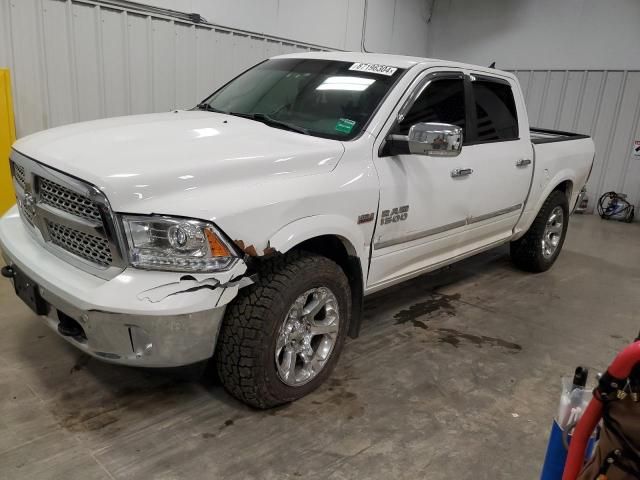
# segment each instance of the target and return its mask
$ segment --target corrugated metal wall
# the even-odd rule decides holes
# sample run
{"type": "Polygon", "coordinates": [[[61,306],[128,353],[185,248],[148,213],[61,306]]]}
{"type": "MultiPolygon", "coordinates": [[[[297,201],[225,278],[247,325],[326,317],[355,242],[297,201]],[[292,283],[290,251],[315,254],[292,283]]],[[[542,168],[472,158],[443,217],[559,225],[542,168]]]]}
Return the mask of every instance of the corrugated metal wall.
{"type": "Polygon", "coordinates": [[[592,209],[601,194],[612,190],[625,193],[636,207],[636,217],[640,216],[640,158],[632,154],[633,140],[640,140],[640,71],[519,70],[514,72],[518,77],[524,91],[531,124],[538,127],[577,132],[592,135],[596,146],[596,162],[588,184],[589,202],[592,209]]]}
{"type": "Polygon", "coordinates": [[[225,81],[264,58],[283,53],[324,49],[320,47],[226,28],[192,24],[169,17],[102,5],[97,1],[77,0],[0,0],[0,67],[8,67],[12,73],[16,127],[18,137],[43,129],[73,122],[112,116],[162,111],[193,106],[225,81]]]}

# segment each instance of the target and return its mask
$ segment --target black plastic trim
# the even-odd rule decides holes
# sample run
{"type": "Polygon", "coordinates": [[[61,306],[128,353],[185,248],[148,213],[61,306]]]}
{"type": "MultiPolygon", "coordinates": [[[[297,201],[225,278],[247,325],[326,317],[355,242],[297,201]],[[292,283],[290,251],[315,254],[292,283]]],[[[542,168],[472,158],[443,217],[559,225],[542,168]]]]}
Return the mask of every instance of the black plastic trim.
{"type": "Polygon", "coordinates": [[[463,144],[463,146],[470,146],[487,144],[498,143],[512,142],[516,142],[520,140],[520,136],[516,138],[503,139],[493,140],[479,140],[473,141],[466,143],[463,144]]]}
{"type": "Polygon", "coordinates": [[[362,269],[360,259],[356,256],[349,256],[349,271],[347,273],[350,281],[352,301],[352,309],[348,332],[348,336],[352,338],[358,338],[360,331],[363,317],[364,305],[364,293],[362,269]]]}
{"type": "Polygon", "coordinates": [[[574,140],[584,139],[591,138],[590,135],[581,134],[577,133],[546,129],[538,128],[530,128],[531,133],[537,132],[545,134],[556,135],[558,136],[556,137],[541,139],[531,139],[532,144],[540,144],[551,143],[574,140]]]}

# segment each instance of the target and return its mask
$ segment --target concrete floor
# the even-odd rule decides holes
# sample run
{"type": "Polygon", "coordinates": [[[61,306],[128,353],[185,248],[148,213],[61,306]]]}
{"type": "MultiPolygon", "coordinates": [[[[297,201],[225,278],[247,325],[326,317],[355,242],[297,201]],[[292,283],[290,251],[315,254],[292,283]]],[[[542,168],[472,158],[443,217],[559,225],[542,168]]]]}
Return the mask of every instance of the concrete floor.
{"type": "Polygon", "coordinates": [[[197,367],[165,372],[114,367],[86,357],[57,337],[15,297],[8,281],[0,282],[0,323],[5,328],[0,338],[0,479],[38,478],[75,479],[297,479],[379,479],[402,478],[458,479],[536,478],[539,474],[549,428],[558,401],[559,377],[583,363],[597,370],[605,368],[616,351],[635,337],[640,325],[640,225],[604,222],[595,217],[573,216],[566,246],[554,268],[545,274],[531,275],[512,269],[505,248],[471,259],[440,273],[428,275],[366,299],[366,319],[360,339],[349,341],[332,379],[316,393],[294,404],[265,412],[251,410],[227,396],[217,382],[199,380],[197,367]]]}

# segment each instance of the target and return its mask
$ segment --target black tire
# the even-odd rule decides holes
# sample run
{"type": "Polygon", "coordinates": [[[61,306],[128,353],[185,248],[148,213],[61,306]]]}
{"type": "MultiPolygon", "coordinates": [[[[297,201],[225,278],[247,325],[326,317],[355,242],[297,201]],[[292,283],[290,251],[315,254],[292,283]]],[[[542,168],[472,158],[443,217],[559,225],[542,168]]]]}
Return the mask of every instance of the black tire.
{"type": "Polygon", "coordinates": [[[219,377],[226,390],[237,399],[256,408],[269,408],[296,400],[308,394],[322,384],[331,373],[337,362],[345,340],[351,313],[351,297],[349,283],[342,269],[330,259],[309,252],[293,252],[264,262],[259,268],[257,282],[241,290],[237,298],[228,306],[218,339],[215,358],[219,377]],[[280,328],[290,308],[298,297],[311,288],[328,287],[337,299],[340,318],[337,337],[330,355],[323,367],[313,379],[302,385],[293,387],[284,383],[279,376],[275,362],[276,342],[280,328]]]}
{"type": "Polygon", "coordinates": [[[534,221],[524,236],[510,244],[510,253],[513,263],[519,268],[526,271],[537,273],[546,271],[554,264],[561,250],[565,240],[567,231],[569,216],[569,209],[568,200],[564,192],[558,190],[554,190],[545,201],[534,221]],[[541,246],[547,222],[552,212],[557,207],[561,207],[563,212],[563,227],[557,247],[551,256],[544,257],[541,246]]]}

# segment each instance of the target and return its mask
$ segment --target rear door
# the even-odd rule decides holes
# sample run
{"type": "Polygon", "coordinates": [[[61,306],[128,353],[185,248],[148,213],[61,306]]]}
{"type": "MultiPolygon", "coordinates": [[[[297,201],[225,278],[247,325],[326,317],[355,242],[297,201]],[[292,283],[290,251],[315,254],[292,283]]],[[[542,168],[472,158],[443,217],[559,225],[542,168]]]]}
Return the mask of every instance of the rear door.
{"type": "Polygon", "coordinates": [[[464,246],[471,250],[481,248],[509,237],[519,217],[528,193],[533,171],[533,152],[528,133],[528,126],[525,108],[520,95],[514,95],[519,91],[516,83],[508,77],[498,77],[470,71],[467,77],[468,107],[471,114],[471,120],[468,130],[466,150],[469,156],[469,166],[473,169],[469,205],[468,227],[462,240],[464,246]]]}

